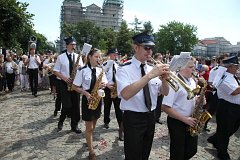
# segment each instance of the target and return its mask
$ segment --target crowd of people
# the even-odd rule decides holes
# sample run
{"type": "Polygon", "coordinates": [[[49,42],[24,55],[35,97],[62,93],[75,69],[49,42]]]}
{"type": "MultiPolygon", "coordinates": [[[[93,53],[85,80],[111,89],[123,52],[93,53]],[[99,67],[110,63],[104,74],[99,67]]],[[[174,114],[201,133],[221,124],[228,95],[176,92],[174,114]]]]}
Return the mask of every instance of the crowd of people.
{"type": "Polygon", "coordinates": [[[227,151],[229,143],[229,138],[238,130],[240,123],[240,93],[238,68],[239,64],[237,56],[230,56],[226,54],[216,57],[201,59],[192,57],[190,52],[182,52],[178,55],[170,56],[170,54],[153,53],[155,45],[153,36],[147,32],[143,32],[132,37],[134,55],[128,60],[120,59],[119,53],[116,48],[109,48],[104,61],[100,50],[93,47],[84,53],[75,54],[76,43],[75,39],[71,37],[65,39],[66,45],[66,49],[59,56],[50,52],[45,55],[38,55],[34,52],[36,48],[35,44],[30,45],[29,54],[23,55],[18,59],[12,54],[8,54],[5,62],[2,53],[0,56],[0,90],[11,92],[13,91],[16,78],[20,81],[21,91],[31,91],[32,95],[36,97],[40,83],[44,87],[50,88],[52,94],[54,94],[55,104],[54,117],[61,111],[57,127],[59,132],[64,128],[63,123],[67,117],[71,118],[70,126],[72,131],[78,134],[83,132],[77,127],[81,117],[85,124],[85,136],[89,153],[89,159],[93,160],[97,158],[93,146],[93,136],[95,128],[103,110],[104,122],[104,128],[109,129],[111,105],[114,106],[117,121],[119,126],[118,132],[119,140],[124,142],[124,151],[126,160],[147,160],[150,154],[155,130],[155,123],[161,124],[161,111],[164,111],[168,115],[167,122],[170,138],[170,159],[175,160],[180,160],[191,159],[197,152],[198,138],[198,134],[193,136],[189,128],[197,126],[196,125],[200,126],[199,130],[211,131],[208,125],[209,118],[202,122],[200,117],[194,117],[194,112],[198,112],[203,113],[204,110],[212,116],[216,113],[217,130],[215,134],[206,140],[214,146],[218,152],[218,158],[225,160],[231,158],[227,151]],[[204,80],[207,85],[205,90],[194,92],[198,86],[203,87],[199,79],[204,80]],[[196,107],[201,109],[196,111],[196,107]]]}

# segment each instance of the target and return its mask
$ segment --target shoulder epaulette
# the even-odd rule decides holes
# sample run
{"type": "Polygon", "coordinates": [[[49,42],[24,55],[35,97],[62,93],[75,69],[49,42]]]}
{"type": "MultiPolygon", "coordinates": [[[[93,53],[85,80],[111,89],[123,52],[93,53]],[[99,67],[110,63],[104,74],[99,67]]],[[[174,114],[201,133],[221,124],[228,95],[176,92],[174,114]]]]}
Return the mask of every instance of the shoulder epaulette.
{"type": "Polygon", "coordinates": [[[87,65],[86,65],[82,67],[81,67],[78,69],[79,71],[87,67],[87,65]]]}
{"type": "Polygon", "coordinates": [[[106,66],[107,64],[107,62],[105,62],[104,61],[103,66],[106,66]]]}
{"type": "Polygon", "coordinates": [[[123,66],[129,65],[133,62],[129,61],[131,62],[126,62],[122,64],[118,65],[122,67],[123,66]]]}
{"type": "Polygon", "coordinates": [[[218,66],[213,69],[216,70],[220,67],[218,66]]]}

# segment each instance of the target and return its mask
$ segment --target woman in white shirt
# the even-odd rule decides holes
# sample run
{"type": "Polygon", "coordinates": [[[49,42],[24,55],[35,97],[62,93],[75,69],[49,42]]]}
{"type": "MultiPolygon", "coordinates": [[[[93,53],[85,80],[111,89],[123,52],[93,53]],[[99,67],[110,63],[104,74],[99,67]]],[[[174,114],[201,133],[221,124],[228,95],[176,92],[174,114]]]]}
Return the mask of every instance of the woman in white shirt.
{"type": "MultiPolygon", "coordinates": [[[[188,130],[189,126],[194,127],[196,123],[196,119],[191,117],[194,110],[195,104],[195,98],[188,100],[187,98],[188,92],[179,84],[180,88],[176,93],[171,87],[168,95],[163,98],[162,106],[162,110],[168,114],[167,121],[170,137],[170,160],[184,160],[189,159],[195,155],[197,151],[197,144],[198,138],[197,136],[193,137],[190,134],[188,130]]],[[[192,73],[195,69],[194,60],[190,55],[182,59],[180,57],[179,59],[174,57],[174,61],[176,65],[179,65],[180,70],[177,76],[184,81],[186,85],[192,89],[196,88],[196,83],[192,77],[192,73]],[[185,61],[184,63],[180,63],[181,60],[185,61]]],[[[171,63],[170,68],[171,70],[171,63]]],[[[176,68],[178,67],[173,67],[176,68]]]]}
{"type": "Polygon", "coordinates": [[[87,108],[89,107],[88,102],[95,98],[91,93],[95,85],[99,85],[97,89],[103,89],[106,87],[107,81],[106,76],[102,68],[98,67],[98,61],[100,57],[100,50],[94,49],[93,48],[87,56],[87,64],[78,71],[74,80],[73,83],[72,89],[79,93],[83,94],[82,101],[82,118],[85,122],[86,131],[85,132],[86,139],[89,151],[89,159],[96,159],[96,157],[95,153],[93,149],[93,132],[95,128],[97,121],[100,117],[101,111],[102,101],[99,102],[98,107],[94,110],[87,108]],[[95,83],[99,81],[98,80],[100,74],[103,74],[103,76],[99,84],[95,83]]]}

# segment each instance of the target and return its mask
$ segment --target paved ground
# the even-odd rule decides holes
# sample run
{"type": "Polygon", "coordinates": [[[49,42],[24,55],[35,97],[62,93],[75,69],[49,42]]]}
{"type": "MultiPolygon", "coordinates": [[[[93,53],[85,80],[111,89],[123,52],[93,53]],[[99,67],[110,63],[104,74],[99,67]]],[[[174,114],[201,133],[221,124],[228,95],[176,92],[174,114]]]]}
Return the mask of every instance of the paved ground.
{"type": "MultiPolygon", "coordinates": [[[[40,91],[37,98],[35,98],[28,92],[21,93],[18,89],[12,93],[6,94],[0,94],[0,159],[3,160],[19,159],[30,160],[34,159],[59,160],[68,160],[87,159],[88,154],[84,134],[78,135],[70,131],[69,119],[65,121],[63,130],[61,132],[57,132],[57,128],[58,116],[53,118],[54,104],[53,98],[49,93],[49,91],[40,91]]],[[[103,129],[103,119],[99,118],[94,136],[94,144],[98,160],[99,159],[120,160],[124,159],[123,142],[118,141],[117,136],[117,122],[116,122],[113,110],[111,113],[112,120],[109,129],[103,129]]],[[[150,159],[154,160],[161,159],[168,159],[169,155],[169,140],[168,131],[166,125],[166,115],[163,113],[161,118],[163,125],[157,124],[154,140],[151,152],[150,159]]],[[[216,126],[214,118],[210,122],[211,132],[200,134],[199,141],[198,152],[192,159],[206,160],[216,159],[216,151],[211,144],[207,143],[206,139],[215,129],[216,126]]],[[[231,137],[229,149],[229,153],[232,159],[240,160],[240,130],[231,137]]],[[[79,125],[84,132],[84,123],[80,122],[79,125]]]]}

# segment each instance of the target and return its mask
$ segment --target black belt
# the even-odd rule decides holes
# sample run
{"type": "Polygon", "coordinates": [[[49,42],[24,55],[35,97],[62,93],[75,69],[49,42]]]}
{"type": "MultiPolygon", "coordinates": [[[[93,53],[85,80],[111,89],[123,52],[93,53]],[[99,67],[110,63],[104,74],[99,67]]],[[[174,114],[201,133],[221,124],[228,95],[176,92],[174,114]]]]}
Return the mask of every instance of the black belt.
{"type": "Polygon", "coordinates": [[[124,113],[131,113],[142,114],[143,115],[150,114],[154,113],[154,110],[146,112],[139,112],[127,110],[124,110],[124,113]]]}

